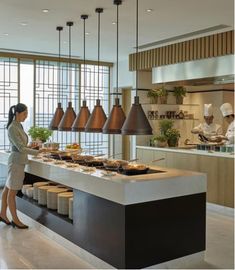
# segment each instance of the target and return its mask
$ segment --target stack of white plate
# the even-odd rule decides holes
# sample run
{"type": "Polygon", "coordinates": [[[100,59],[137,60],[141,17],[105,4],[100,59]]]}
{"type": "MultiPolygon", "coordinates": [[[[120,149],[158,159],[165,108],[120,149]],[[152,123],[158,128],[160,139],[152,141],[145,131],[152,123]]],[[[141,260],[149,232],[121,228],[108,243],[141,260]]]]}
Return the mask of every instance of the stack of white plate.
{"type": "Polygon", "coordinates": [[[34,189],[33,190],[33,199],[37,201],[38,199],[38,189],[40,186],[44,186],[50,184],[47,182],[35,182],[33,185],[34,189]]]}
{"type": "Polygon", "coordinates": [[[26,190],[30,187],[32,187],[32,184],[25,184],[27,185],[23,185],[22,190],[23,195],[26,195],[26,190]]]}
{"type": "Polygon", "coordinates": [[[57,195],[60,193],[65,192],[68,190],[65,188],[57,188],[55,187],[51,189],[48,189],[47,194],[47,206],[48,208],[53,210],[57,210],[57,195]]]}
{"type": "Polygon", "coordinates": [[[72,221],[73,219],[73,198],[69,198],[69,217],[72,221]]]}
{"type": "Polygon", "coordinates": [[[73,197],[73,192],[62,192],[64,193],[59,193],[57,199],[58,208],[57,212],[60,214],[64,215],[68,215],[69,213],[69,199],[73,197]]]}
{"type": "Polygon", "coordinates": [[[51,189],[55,187],[51,185],[48,185],[44,186],[40,186],[38,189],[38,204],[43,205],[43,206],[47,205],[47,192],[50,188],[51,189]]]}
{"type": "Polygon", "coordinates": [[[33,194],[34,188],[32,187],[28,187],[26,190],[26,196],[30,197],[28,198],[33,198],[33,194]]]}

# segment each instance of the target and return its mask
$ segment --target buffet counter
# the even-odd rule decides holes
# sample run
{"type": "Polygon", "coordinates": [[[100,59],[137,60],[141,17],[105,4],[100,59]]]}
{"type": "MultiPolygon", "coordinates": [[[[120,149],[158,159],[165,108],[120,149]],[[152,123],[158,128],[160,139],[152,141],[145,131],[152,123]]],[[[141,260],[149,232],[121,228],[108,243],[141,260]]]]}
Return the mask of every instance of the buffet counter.
{"type": "MultiPolygon", "coordinates": [[[[48,180],[65,185],[73,189],[74,196],[73,215],[73,223],[61,219],[52,212],[23,197],[18,197],[17,203],[18,209],[49,228],[101,259],[117,268],[140,268],[161,263],[204,251],[205,247],[206,175],[201,173],[151,166],[152,173],[132,176],[128,176],[117,173],[112,176],[105,176],[102,170],[87,171],[82,167],[69,168],[65,165],[57,165],[52,162],[48,163],[41,160],[30,157],[29,163],[26,167],[26,173],[25,184],[44,180],[48,180]],[[175,246],[179,241],[183,245],[175,246]]],[[[0,163],[6,165],[8,154],[0,151],[0,163]]]]}
{"type": "Polygon", "coordinates": [[[213,203],[229,207],[234,207],[234,153],[220,152],[191,149],[169,148],[164,148],[144,146],[136,146],[136,154],[138,159],[140,163],[153,164],[152,161],[158,159],[163,159],[157,163],[164,168],[174,168],[182,170],[190,170],[205,173],[207,174],[207,201],[213,203]]]}

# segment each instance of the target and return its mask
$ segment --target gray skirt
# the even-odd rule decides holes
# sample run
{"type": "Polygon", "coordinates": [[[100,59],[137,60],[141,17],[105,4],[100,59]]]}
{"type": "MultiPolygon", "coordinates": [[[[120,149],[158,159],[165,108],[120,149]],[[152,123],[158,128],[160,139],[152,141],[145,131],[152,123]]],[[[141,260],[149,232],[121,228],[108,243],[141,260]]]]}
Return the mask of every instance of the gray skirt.
{"type": "Polygon", "coordinates": [[[24,168],[25,170],[25,164],[15,164],[11,163],[9,164],[8,165],[8,175],[6,183],[6,187],[12,190],[21,190],[22,188],[25,175],[24,168]]]}

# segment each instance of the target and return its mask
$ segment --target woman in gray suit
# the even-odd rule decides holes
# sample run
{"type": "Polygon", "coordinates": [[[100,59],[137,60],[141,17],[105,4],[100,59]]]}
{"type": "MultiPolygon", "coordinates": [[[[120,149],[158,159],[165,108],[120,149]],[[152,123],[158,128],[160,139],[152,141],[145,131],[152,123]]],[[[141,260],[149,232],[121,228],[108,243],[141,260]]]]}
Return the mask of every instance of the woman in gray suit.
{"type": "Polygon", "coordinates": [[[9,140],[11,144],[11,153],[8,160],[8,176],[2,195],[2,202],[0,216],[0,221],[1,221],[8,225],[22,229],[28,229],[28,226],[22,223],[19,219],[17,215],[16,206],[16,195],[18,191],[22,188],[24,179],[25,173],[24,174],[25,165],[28,161],[28,154],[32,155],[36,155],[44,150],[35,150],[31,148],[27,147],[28,141],[28,137],[23,128],[20,122],[24,122],[27,117],[28,113],[27,106],[21,103],[10,107],[7,127],[9,140]],[[12,217],[12,221],[11,223],[7,217],[7,206],[8,206],[12,217]]]}

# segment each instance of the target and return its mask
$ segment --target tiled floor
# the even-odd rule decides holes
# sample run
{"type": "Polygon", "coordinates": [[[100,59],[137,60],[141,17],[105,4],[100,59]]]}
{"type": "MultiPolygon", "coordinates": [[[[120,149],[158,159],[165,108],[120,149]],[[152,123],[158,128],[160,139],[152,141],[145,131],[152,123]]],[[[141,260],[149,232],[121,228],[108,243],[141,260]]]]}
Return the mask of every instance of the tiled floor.
{"type": "MultiPolygon", "coordinates": [[[[86,262],[64,247],[67,240],[63,243],[59,244],[37,229],[38,227],[32,225],[29,230],[18,230],[0,223],[0,269],[24,268],[25,269],[33,268],[46,269],[65,269],[96,268],[86,262]]],[[[229,214],[222,214],[210,209],[207,212],[207,247],[205,261],[196,263],[189,260],[185,263],[185,268],[192,269],[192,268],[201,269],[212,269],[216,268],[223,269],[234,269],[234,244],[233,217],[229,214]]]]}

